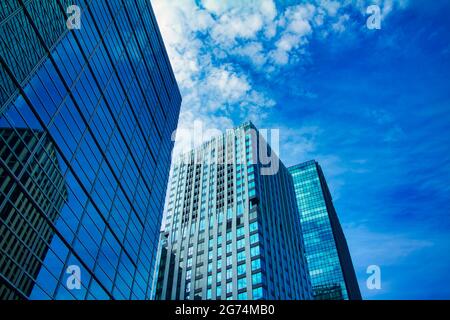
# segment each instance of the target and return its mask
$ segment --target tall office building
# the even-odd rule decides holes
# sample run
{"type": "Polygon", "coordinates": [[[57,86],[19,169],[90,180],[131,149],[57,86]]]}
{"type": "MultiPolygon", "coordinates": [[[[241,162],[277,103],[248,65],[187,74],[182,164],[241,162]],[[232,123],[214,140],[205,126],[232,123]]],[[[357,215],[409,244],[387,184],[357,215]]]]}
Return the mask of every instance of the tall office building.
{"type": "MultiPolygon", "coordinates": [[[[26,14],[29,14],[35,23],[37,28],[42,31],[42,38],[46,45],[51,51],[65,35],[68,31],[63,14],[58,8],[57,1],[23,1],[22,5],[20,0],[3,0],[1,4],[0,17],[0,54],[5,60],[5,62],[12,71],[21,86],[25,86],[41,65],[45,61],[47,54],[44,47],[39,45],[39,40],[37,36],[33,31],[32,25],[27,22],[26,14]]],[[[2,67],[0,70],[0,117],[6,108],[18,96],[18,90],[12,79],[6,74],[6,70],[2,67]]],[[[68,0],[61,1],[62,7],[69,7],[70,1],[68,0]]]]}
{"type": "Polygon", "coordinates": [[[293,178],[300,215],[307,260],[315,299],[324,300],[360,300],[361,296],[345,237],[338,219],[326,181],[320,165],[315,161],[309,161],[304,163],[290,167],[289,170],[293,178]]]}
{"type": "Polygon", "coordinates": [[[4,110],[0,117],[1,145],[7,146],[7,156],[0,159],[2,174],[9,184],[0,190],[1,226],[11,238],[1,238],[0,256],[8,258],[16,270],[14,274],[2,264],[0,271],[1,284],[13,292],[14,297],[28,299],[149,299],[173,144],[171,136],[177,124],[181,98],[149,0],[75,1],[81,7],[81,29],[70,30],[61,38],[56,37],[61,31],[56,25],[65,24],[67,18],[65,0],[39,1],[7,0],[12,15],[17,10],[21,11],[13,29],[1,29],[2,44],[17,44],[28,50],[18,50],[8,47],[0,57],[2,72],[1,84],[3,92],[17,91],[19,95],[4,110]],[[22,261],[21,251],[15,251],[7,245],[27,244],[16,226],[21,225],[35,232],[29,235],[37,239],[27,252],[30,261],[39,260],[39,271],[36,275],[22,261]],[[53,170],[34,172],[22,180],[25,170],[42,170],[44,155],[58,165],[58,178],[54,180],[53,170]],[[65,182],[65,197],[52,198],[53,194],[62,190],[46,185],[47,180],[65,182]],[[28,56],[35,51],[46,53],[36,72],[29,71],[36,58],[28,56]],[[13,277],[18,272],[27,275],[26,288],[13,277]],[[14,196],[26,196],[26,207],[13,201],[14,196]],[[53,29],[57,43],[47,40],[53,29]],[[17,143],[11,139],[10,132],[15,132],[17,143]],[[51,240],[45,237],[44,232],[53,233],[51,240]],[[45,241],[45,258],[40,248],[45,241]],[[34,224],[46,224],[39,231],[34,224]],[[41,163],[39,167],[29,167],[33,163],[41,163]],[[61,19],[52,23],[46,22],[54,18],[61,19]],[[10,194],[11,189],[18,190],[17,194],[10,194]],[[18,165],[25,169],[17,172],[18,165]]]}
{"type": "Polygon", "coordinates": [[[6,174],[4,169],[0,167],[0,218],[2,222],[0,226],[0,247],[2,251],[0,258],[0,269],[3,273],[3,277],[0,283],[0,299],[15,299],[20,298],[11,286],[16,287],[28,296],[31,292],[34,284],[32,279],[38,275],[54,233],[46,219],[55,224],[62,207],[67,199],[67,190],[60,169],[53,144],[40,132],[34,132],[28,129],[0,129],[0,159],[9,164],[17,178],[26,189],[21,189],[12,177],[6,174]],[[45,217],[40,215],[37,206],[45,213],[45,217]],[[7,280],[10,285],[5,285],[7,280]]]}
{"type": "Polygon", "coordinates": [[[308,299],[313,297],[307,269],[292,179],[288,171],[251,123],[247,123],[207,142],[190,152],[181,156],[174,164],[168,189],[167,212],[161,234],[157,273],[154,285],[154,294],[156,299],[298,299],[308,299]],[[273,158],[269,161],[261,161],[260,151],[265,149],[273,158]]]}

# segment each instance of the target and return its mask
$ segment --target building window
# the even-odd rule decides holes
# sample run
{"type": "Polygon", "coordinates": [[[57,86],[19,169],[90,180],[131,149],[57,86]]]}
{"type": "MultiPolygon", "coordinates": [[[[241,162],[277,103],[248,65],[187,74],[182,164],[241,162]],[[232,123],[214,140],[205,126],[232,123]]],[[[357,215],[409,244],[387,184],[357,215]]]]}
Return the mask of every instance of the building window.
{"type": "Polygon", "coordinates": [[[232,292],[232,282],[230,282],[226,284],[226,293],[228,294],[232,292]]]}
{"type": "Polygon", "coordinates": [[[207,285],[212,285],[212,275],[209,275],[207,278],[207,285]]]}
{"type": "Polygon", "coordinates": [[[236,236],[237,238],[244,235],[244,227],[242,226],[238,228],[237,228],[236,232],[236,236]]]}
{"type": "Polygon", "coordinates": [[[246,258],[245,251],[241,251],[237,253],[237,260],[238,262],[245,261],[246,258]]]}
{"type": "Polygon", "coordinates": [[[237,274],[240,275],[245,274],[246,272],[246,266],[245,264],[241,264],[237,266],[237,274]]]}
{"type": "Polygon", "coordinates": [[[233,216],[233,211],[231,207],[228,207],[227,212],[227,219],[231,219],[233,216]]]}
{"type": "Polygon", "coordinates": [[[250,249],[251,253],[251,257],[254,257],[259,255],[260,253],[260,247],[258,246],[254,246],[256,247],[253,247],[250,249]]]}
{"type": "Polygon", "coordinates": [[[245,288],[246,288],[247,283],[246,281],[246,277],[238,279],[237,286],[238,284],[238,290],[245,288]]]}
{"type": "Polygon", "coordinates": [[[205,221],[206,220],[202,219],[200,221],[199,231],[201,231],[205,229],[205,221]]]}
{"type": "Polygon", "coordinates": [[[260,259],[255,259],[257,260],[253,260],[251,264],[252,270],[253,271],[261,268],[261,263],[260,259]]]}
{"type": "Polygon", "coordinates": [[[244,207],[242,203],[239,203],[237,207],[237,215],[239,216],[243,214],[244,212],[244,207]]]}
{"type": "Polygon", "coordinates": [[[228,269],[227,271],[226,269],[226,279],[229,280],[232,278],[233,274],[232,269],[228,269]]]}
{"type": "Polygon", "coordinates": [[[233,259],[233,258],[232,256],[228,256],[226,260],[227,262],[226,261],[227,268],[231,267],[233,259]]]}
{"type": "Polygon", "coordinates": [[[239,293],[238,296],[238,300],[247,300],[247,292],[241,292],[243,293],[239,293]]]}
{"type": "Polygon", "coordinates": [[[222,289],[221,286],[217,286],[216,289],[216,298],[220,298],[221,296],[222,289]]]}
{"type": "Polygon", "coordinates": [[[259,237],[257,233],[250,236],[250,244],[254,244],[258,242],[259,241],[259,237]]]}
{"type": "Polygon", "coordinates": [[[252,275],[252,283],[254,286],[259,284],[262,283],[262,276],[261,272],[259,272],[252,275]]]}
{"type": "Polygon", "coordinates": [[[253,300],[257,300],[262,298],[263,296],[263,294],[262,287],[258,287],[260,288],[253,289],[252,294],[253,292],[253,300]]]}
{"type": "Polygon", "coordinates": [[[237,249],[240,249],[245,247],[245,238],[243,239],[238,240],[236,246],[237,244],[237,249]]]}

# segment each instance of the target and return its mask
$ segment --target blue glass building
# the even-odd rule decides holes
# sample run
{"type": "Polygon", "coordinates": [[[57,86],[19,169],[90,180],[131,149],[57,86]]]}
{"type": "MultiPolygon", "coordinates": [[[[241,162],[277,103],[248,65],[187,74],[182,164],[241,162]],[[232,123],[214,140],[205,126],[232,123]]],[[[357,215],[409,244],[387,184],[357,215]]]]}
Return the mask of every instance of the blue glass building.
{"type": "Polygon", "coordinates": [[[288,171],[252,123],[245,124],[205,143],[198,148],[180,156],[174,163],[169,184],[165,221],[161,234],[158,262],[153,291],[156,299],[224,299],[252,300],[265,299],[299,300],[312,298],[312,291],[307,269],[298,213],[292,179],[288,171]],[[261,149],[273,156],[268,167],[266,161],[261,161],[261,149]]]}
{"type": "Polygon", "coordinates": [[[288,168],[293,178],[298,207],[301,217],[301,222],[307,260],[315,299],[324,300],[360,300],[361,296],[347,244],[333,204],[330,192],[320,165],[315,161],[310,161],[288,168]]]}
{"type": "Polygon", "coordinates": [[[61,30],[66,24],[66,0],[37,1],[8,0],[3,2],[1,20],[1,79],[2,104],[6,103],[0,115],[0,231],[0,299],[149,299],[173,144],[171,136],[177,124],[181,101],[179,90],[149,0],[79,0],[74,2],[81,7],[81,30],[61,30]],[[69,281],[81,286],[68,286],[69,281]]]}

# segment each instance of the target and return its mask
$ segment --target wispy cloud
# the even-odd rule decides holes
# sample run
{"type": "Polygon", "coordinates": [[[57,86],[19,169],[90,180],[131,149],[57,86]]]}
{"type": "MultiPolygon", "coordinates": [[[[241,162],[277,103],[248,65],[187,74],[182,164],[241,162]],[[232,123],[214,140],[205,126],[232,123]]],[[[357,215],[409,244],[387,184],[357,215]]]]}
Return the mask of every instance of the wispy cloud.
{"type": "MultiPolygon", "coordinates": [[[[227,50],[235,47],[237,41],[254,39],[264,23],[270,20],[270,11],[276,9],[249,3],[245,6],[237,5],[239,3],[206,1],[200,4],[194,1],[157,1],[153,3],[158,20],[183,97],[182,113],[189,113],[196,116],[200,120],[228,125],[230,121],[219,121],[211,119],[214,117],[234,119],[236,114],[241,118],[247,118],[254,114],[264,115],[265,109],[274,106],[275,102],[262,91],[255,88],[252,80],[243,68],[229,60],[227,50]]],[[[249,47],[240,54],[251,55],[257,51],[257,47],[249,47]]],[[[180,126],[190,126],[184,119],[191,122],[191,116],[182,116],[180,126]]]]}
{"type": "Polygon", "coordinates": [[[370,265],[388,266],[402,263],[408,256],[417,251],[431,247],[435,244],[429,240],[420,240],[416,239],[417,234],[407,234],[384,230],[383,232],[371,230],[366,224],[360,224],[350,223],[343,226],[348,238],[350,244],[359,244],[352,249],[352,255],[357,267],[364,270],[370,265]]]}
{"type": "MultiPolygon", "coordinates": [[[[255,81],[254,72],[267,76],[285,66],[299,62],[308,55],[307,48],[310,38],[316,29],[324,28],[341,33],[347,20],[337,13],[351,5],[349,1],[340,2],[323,0],[287,6],[272,0],[228,1],[161,0],[152,2],[183,97],[182,113],[196,114],[200,120],[219,122],[212,117],[227,117],[231,121],[218,121],[223,124],[236,123],[249,119],[256,121],[267,117],[277,102],[268,92],[255,81]]],[[[191,119],[183,115],[179,126],[190,126],[182,119],[191,119]]],[[[383,1],[382,6],[391,7],[390,1],[383,1]]],[[[365,1],[358,1],[356,7],[363,6],[365,1]]]]}

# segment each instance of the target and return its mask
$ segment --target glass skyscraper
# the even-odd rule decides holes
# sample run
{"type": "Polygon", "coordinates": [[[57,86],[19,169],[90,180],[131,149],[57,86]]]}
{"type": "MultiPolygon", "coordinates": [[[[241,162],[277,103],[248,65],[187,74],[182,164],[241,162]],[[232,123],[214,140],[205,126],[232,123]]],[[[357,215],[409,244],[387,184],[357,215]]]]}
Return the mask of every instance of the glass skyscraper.
{"type": "Polygon", "coordinates": [[[315,161],[309,161],[289,168],[294,184],[300,215],[307,260],[315,299],[322,300],[359,300],[361,296],[345,237],[333,204],[330,192],[320,165],[315,161]]]}
{"type": "Polygon", "coordinates": [[[299,219],[292,179],[288,171],[251,123],[246,123],[241,126],[209,141],[188,153],[182,155],[174,163],[168,188],[165,222],[161,232],[160,246],[153,290],[156,299],[237,299],[241,300],[276,299],[311,299],[312,291],[305,259],[299,219]],[[267,149],[267,154],[274,156],[271,163],[273,169],[267,170],[267,162],[261,160],[259,151],[267,149]]]}
{"type": "Polygon", "coordinates": [[[171,136],[177,125],[181,98],[164,46],[150,2],[146,0],[80,0],[73,2],[81,8],[81,30],[65,30],[67,1],[59,0],[38,1],[6,0],[1,5],[1,60],[0,169],[0,299],[149,299],[173,144],[171,136]]]}

